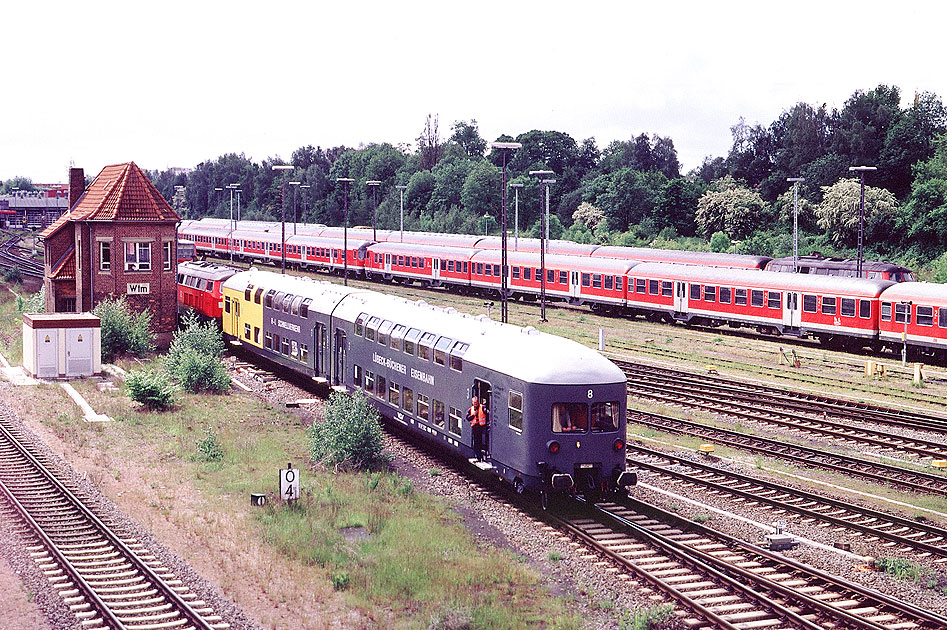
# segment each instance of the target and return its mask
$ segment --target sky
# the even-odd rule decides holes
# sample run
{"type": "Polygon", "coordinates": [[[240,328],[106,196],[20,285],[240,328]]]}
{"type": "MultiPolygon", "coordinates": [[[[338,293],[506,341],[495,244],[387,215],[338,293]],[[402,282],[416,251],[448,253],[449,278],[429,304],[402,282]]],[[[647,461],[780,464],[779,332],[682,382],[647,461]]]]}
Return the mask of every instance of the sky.
{"type": "Polygon", "coordinates": [[[706,156],[726,156],[732,142],[730,128],[740,120],[767,125],[798,101],[840,109],[852,93],[882,84],[899,86],[905,107],[919,90],[947,97],[947,73],[943,66],[943,26],[947,5],[930,2],[727,2],[558,1],[398,2],[256,2],[164,1],[159,3],[30,0],[4,6],[0,46],[5,88],[0,99],[0,181],[22,174],[37,183],[66,182],[69,165],[81,166],[92,176],[107,164],[134,161],[145,169],[186,168],[227,153],[242,153],[257,162],[276,155],[288,160],[298,146],[350,146],[387,141],[414,150],[427,114],[437,115],[442,139],[455,121],[475,119],[485,140],[536,129],[566,132],[578,141],[594,136],[599,148],[644,132],[673,138],[684,172],[699,165],[706,156]]]}

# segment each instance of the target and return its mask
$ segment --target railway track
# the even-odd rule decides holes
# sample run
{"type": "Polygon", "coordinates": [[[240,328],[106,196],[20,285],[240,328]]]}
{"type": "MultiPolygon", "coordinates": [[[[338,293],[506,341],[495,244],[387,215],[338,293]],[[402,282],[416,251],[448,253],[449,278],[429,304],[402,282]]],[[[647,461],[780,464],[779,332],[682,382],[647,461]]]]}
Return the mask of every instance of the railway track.
{"type": "Polygon", "coordinates": [[[230,626],[201,600],[139,542],[114,531],[91,511],[78,496],[52,474],[28,446],[29,442],[7,419],[0,418],[0,504],[9,515],[23,525],[24,535],[31,543],[26,549],[83,628],[203,630],[223,630],[230,626]]]}
{"type": "Polygon", "coordinates": [[[947,618],[740,540],[640,501],[630,499],[586,506],[584,511],[558,517],[562,528],[617,564],[678,602],[695,617],[684,621],[686,627],[735,629],[770,628],[838,629],[843,628],[903,630],[947,627],[947,618]]]}
{"type": "Polygon", "coordinates": [[[829,497],[741,474],[705,463],[695,462],[651,449],[639,444],[628,443],[629,464],[675,483],[702,487],[712,496],[729,496],[747,505],[758,504],[768,506],[806,522],[818,522],[848,531],[867,544],[874,543],[887,547],[893,553],[913,553],[937,563],[947,563],[947,529],[933,524],[896,516],[829,497]]]}
{"type": "Polygon", "coordinates": [[[32,258],[32,252],[17,245],[20,239],[19,235],[14,234],[9,236],[4,237],[0,245],[0,269],[10,269],[17,267],[23,276],[36,277],[42,278],[44,275],[44,265],[32,258]]]}
{"type": "Polygon", "coordinates": [[[658,431],[688,436],[710,441],[716,444],[791,462],[806,467],[817,468],[869,480],[880,485],[891,485],[917,492],[947,496],[947,475],[911,469],[793,444],[784,441],[751,435],[708,425],[698,422],[642,411],[628,410],[628,423],[641,425],[658,431]]]}
{"type": "MultiPolygon", "coordinates": [[[[869,447],[881,453],[896,456],[909,456],[927,460],[947,459],[947,444],[938,441],[892,434],[884,429],[874,429],[863,425],[875,423],[869,418],[850,413],[832,413],[841,420],[830,419],[822,405],[783,400],[777,396],[743,390],[737,385],[705,384],[696,379],[689,380],[685,377],[653,377],[633,373],[629,378],[629,392],[638,398],[683,406],[817,436],[828,437],[844,445],[859,448],[869,447]]],[[[904,429],[926,428],[912,426],[910,416],[901,421],[892,416],[882,423],[904,429]]],[[[942,431],[947,425],[940,425],[928,431],[942,431]]],[[[918,419],[920,425],[926,421],[918,419]]]]}

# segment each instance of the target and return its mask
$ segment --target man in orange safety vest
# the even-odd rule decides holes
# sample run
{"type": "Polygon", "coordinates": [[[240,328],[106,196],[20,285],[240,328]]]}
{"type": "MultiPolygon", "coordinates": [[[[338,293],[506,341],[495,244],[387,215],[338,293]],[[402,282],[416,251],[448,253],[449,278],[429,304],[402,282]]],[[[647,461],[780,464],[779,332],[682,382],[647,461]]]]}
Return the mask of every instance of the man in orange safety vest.
{"type": "Polygon", "coordinates": [[[487,413],[484,407],[479,401],[478,396],[472,396],[471,406],[467,414],[467,420],[471,423],[473,442],[473,448],[479,461],[484,461],[486,447],[487,413]]]}

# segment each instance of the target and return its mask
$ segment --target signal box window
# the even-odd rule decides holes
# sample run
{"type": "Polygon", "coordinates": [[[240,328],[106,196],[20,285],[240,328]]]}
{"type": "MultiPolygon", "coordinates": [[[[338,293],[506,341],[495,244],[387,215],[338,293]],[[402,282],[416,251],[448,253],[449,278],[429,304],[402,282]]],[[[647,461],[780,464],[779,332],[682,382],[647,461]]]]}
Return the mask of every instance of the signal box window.
{"type": "Polygon", "coordinates": [[[883,302],[881,306],[881,319],[884,321],[891,321],[891,303],[887,302],[883,302]]]}
{"type": "Polygon", "coordinates": [[[619,403],[615,401],[613,402],[605,402],[593,403],[591,407],[591,427],[593,432],[609,432],[618,430],[619,403]]]}
{"type": "Polygon", "coordinates": [[[745,306],[747,305],[747,289],[737,288],[734,293],[734,302],[736,305],[745,306]]]}
{"type": "Polygon", "coordinates": [[[764,305],[763,294],[763,290],[751,290],[751,305],[755,307],[761,307],[764,305]]]}
{"type": "Polygon", "coordinates": [[[99,242],[100,248],[100,271],[109,271],[111,268],[111,242],[99,242]]]}
{"type": "Polygon", "coordinates": [[[822,313],[826,315],[835,315],[837,311],[836,297],[822,297],[822,313]]]}
{"type": "Polygon", "coordinates": [[[917,306],[917,324],[921,326],[933,326],[933,307],[927,306],[917,306]]]}
{"type": "Polygon", "coordinates": [[[151,271],[151,243],[143,243],[127,242],[125,245],[125,271],[151,271]]]}
{"type": "Polygon", "coordinates": [[[523,424],[523,417],[522,408],[523,410],[522,393],[511,390],[509,393],[509,402],[508,406],[509,412],[509,426],[517,431],[522,432],[523,424]]]}
{"type": "Polygon", "coordinates": [[[810,294],[803,294],[803,311],[810,313],[817,313],[817,296],[810,294]]]}
{"type": "Polygon", "coordinates": [[[451,406],[449,410],[450,412],[449,419],[450,421],[448,429],[454,435],[460,436],[462,431],[462,423],[463,417],[461,411],[451,406]]]}
{"type": "Polygon", "coordinates": [[[588,405],[581,403],[554,403],[552,407],[552,430],[555,433],[572,432],[585,432],[588,428],[588,405]]]}

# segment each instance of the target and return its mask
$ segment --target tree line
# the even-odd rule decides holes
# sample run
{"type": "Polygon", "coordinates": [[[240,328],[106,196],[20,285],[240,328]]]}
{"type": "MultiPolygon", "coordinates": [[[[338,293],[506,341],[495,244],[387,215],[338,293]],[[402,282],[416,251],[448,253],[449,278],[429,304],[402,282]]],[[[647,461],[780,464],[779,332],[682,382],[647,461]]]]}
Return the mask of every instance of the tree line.
{"type": "MultiPolygon", "coordinates": [[[[868,255],[920,266],[942,255],[947,234],[947,111],[938,95],[921,92],[904,108],[898,87],[880,85],[871,90],[854,92],[839,109],[795,103],[767,125],[739,120],[731,129],[733,141],[727,156],[708,156],[701,165],[683,174],[672,138],[643,133],[599,147],[593,137],[578,141],[565,132],[532,130],[495,139],[522,143],[507,164],[509,182],[523,185],[509,194],[509,226],[513,229],[513,209],[517,193],[520,234],[537,234],[541,206],[540,185],[530,170],[552,170],[556,181],[551,190],[550,235],[585,242],[727,251],[765,255],[791,254],[793,202],[789,177],[805,177],[799,189],[800,250],[842,255],[850,254],[857,238],[859,184],[848,169],[863,164],[879,168],[866,177],[866,239],[868,255]]],[[[271,169],[285,160],[275,156],[256,162],[234,153],[203,162],[187,173],[173,170],[148,172],[160,192],[186,217],[229,216],[230,194],[227,184],[239,184],[242,218],[279,221],[284,180],[301,182],[309,188],[286,186],[286,219],[340,225],[343,220],[343,188],[336,179],[353,178],[348,197],[350,225],[371,225],[376,193],[378,228],[398,229],[403,188],[404,229],[449,232],[496,233],[499,216],[502,156],[480,134],[476,120],[456,121],[443,133],[436,116],[427,116],[414,147],[377,143],[356,147],[301,146],[289,158],[290,172],[271,169]],[[365,183],[372,180],[382,182],[375,191],[365,183]]]]}

